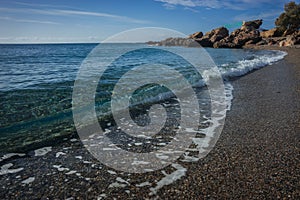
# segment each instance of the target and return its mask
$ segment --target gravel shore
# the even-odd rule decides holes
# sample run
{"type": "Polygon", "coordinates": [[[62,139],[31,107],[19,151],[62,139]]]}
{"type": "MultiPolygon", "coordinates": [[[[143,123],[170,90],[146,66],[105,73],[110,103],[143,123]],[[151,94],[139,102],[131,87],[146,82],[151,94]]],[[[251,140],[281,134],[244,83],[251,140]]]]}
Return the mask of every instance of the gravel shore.
{"type": "MultiPolygon", "coordinates": [[[[143,174],[130,174],[109,169],[91,156],[82,146],[81,142],[77,139],[65,138],[65,143],[22,154],[5,156],[0,159],[1,168],[0,175],[1,184],[0,189],[0,199],[7,199],[145,199],[300,199],[300,68],[300,49],[294,48],[279,48],[289,53],[284,60],[258,70],[231,82],[234,88],[233,95],[232,108],[227,114],[226,122],[222,134],[215,147],[208,156],[196,162],[190,163],[183,162],[167,167],[162,171],[151,172],[143,174]]],[[[268,49],[270,47],[258,47],[268,49]]]]}
{"type": "Polygon", "coordinates": [[[211,198],[218,199],[300,199],[300,97],[300,49],[294,48],[264,47],[258,47],[261,49],[270,49],[287,51],[288,53],[284,60],[251,73],[232,82],[234,89],[233,96],[232,109],[227,114],[225,125],[221,136],[216,146],[205,159],[189,167],[188,176],[174,185],[165,187],[159,194],[164,199],[180,198],[185,199],[211,198]]]}

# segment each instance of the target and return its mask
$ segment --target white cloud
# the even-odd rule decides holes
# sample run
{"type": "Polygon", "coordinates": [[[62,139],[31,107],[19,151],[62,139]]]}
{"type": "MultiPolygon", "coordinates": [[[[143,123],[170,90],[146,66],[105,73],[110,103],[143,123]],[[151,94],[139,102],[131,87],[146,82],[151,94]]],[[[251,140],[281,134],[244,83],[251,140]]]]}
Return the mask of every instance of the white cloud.
{"type": "Polygon", "coordinates": [[[31,3],[25,2],[11,1],[9,2],[13,4],[20,5],[30,7],[42,7],[51,8],[49,7],[54,8],[70,8],[69,6],[59,5],[43,4],[31,3]]]}
{"type": "Polygon", "coordinates": [[[178,6],[176,5],[187,7],[202,7],[215,8],[219,8],[221,5],[219,1],[217,0],[154,0],[156,1],[165,3],[164,6],[168,5],[178,6]]]}
{"type": "Polygon", "coordinates": [[[97,12],[90,12],[86,11],[76,10],[50,9],[38,9],[24,8],[20,9],[16,8],[0,8],[0,11],[7,12],[33,14],[49,15],[60,16],[81,16],[100,17],[114,19],[120,21],[131,23],[145,24],[150,22],[149,21],[141,20],[128,17],[124,16],[117,15],[105,13],[97,12]]]}
{"type": "Polygon", "coordinates": [[[199,11],[193,8],[187,7],[185,7],[184,10],[186,10],[191,11],[195,13],[199,13],[199,11]]]}
{"type": "Polygon", "coordinates": [[[224,8],[236,10],[244,10],[250,7],[254,7],[260,5],[264,3],[271,3],[273,4],[277,2],[275,1],[278,1],[278,3],[283,1],[284,0],[222,0],[173,0],[155,0],[155,1],[164,3],[164,6],[167,7],[167,5],[178,6],[182,6],[192,8],[197,7],[214,8],[212,9],[224,8]]]}
{"type": "Polygon", "coordinates": [[[167,3],[163,4],[163,6],[168,10],[173,10],[177,7],[175,5],[167,3]]]}
{"type": "Polygon", "coordinates": [[[8,17],[1,17],[0,15],[0,19],[3,20],[18,22],[27,23],[33,23],[46,24],[50,24],[55,25],[59,24],[59,23],[51,21],[43,21],[39,20],[25,19],[19,19],[8,17]]]}
{"type": "Polygon", "coordinates": [[[122,21],[125,21],[133,23],[148,23],[147,21],[135,19],[124,16],[115,15],[111,14],[96,12],[89,12],[85,11],[71,10],[52,10],[53,12],[58,14],[59,16],[60,14],[67,15],[81,15],[86,16],[103,17],[110,18],[122,21]]]}

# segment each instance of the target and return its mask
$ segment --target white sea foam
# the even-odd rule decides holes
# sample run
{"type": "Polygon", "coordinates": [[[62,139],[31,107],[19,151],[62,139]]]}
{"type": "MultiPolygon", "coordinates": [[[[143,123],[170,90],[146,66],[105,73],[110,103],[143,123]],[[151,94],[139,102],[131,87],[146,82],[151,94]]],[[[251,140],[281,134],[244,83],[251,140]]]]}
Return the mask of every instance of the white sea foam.
{"type": "Polygon", "coordinates": [[[16,173],[21,171],[25,168],[23,168],[9,169],[14,165],[11,163],[7,163],[9,164],[6,164],[2,166],[1,167],[0,171],[0,175],[10,174],[12,173],[16,173]]]}
{"type": "Polygon", "coordinates": [[[118,174],[116,172],[111,170],[107,170],[107,172],[113,175],[114,175],[118,174]]]}
{"type": "Polygon", "coordinates": [[[28,184],[32,183],[35,179],[35,177],[30,177],[22,181],[23,184],[28,184]]]}
{"type": "Polygon", "coordinates": [[[129,185],[131,184],[129,182],[125,180],[120,177],[117,177],[116,180],[117,181],[121,183],[125,183],[129,185]]]}
{"type": "Polygon", "coordinates": [[[26,155],[22,153],[9,153],[4,155],[0,158],[0,162],[10,158],[14,156],[17,156],[22,157],[26,155]]]}
{"type": "MultiPolygon", "coordinates": [[[[266,52],[266,54],[260,56],[256,55],[253,59],[245,60],[241,60],[234,64],[225,64],[221,66],[220,70],[224,79],[232,77],[244,75],[252,71],[274,63],[284,58],[288,54],[281,51],[272,52],[266,52]]],[[[195,145],[196,143],[196,148],[199,152],[199,156],[197,157],[190,156],[187,154],[184,155],[184,159],[181,161],[188,162],[197,162],[200,158],[205,156],[209,151],[207,150],[214,146],[211,143],[213,138],[216,142],[215,133],[222,124],[223,126],[222,122],[226,116],[226,112],[222,111],[217,111],[217,115],[213,118],[206,120],[212,124],[209,128],[203,129],[199,131],[205,134],[206,136],[202,138],[194,138],[193,141],[195,145]]],[[[225,97],[226,111],[231,110],[231,102],[233,98],[232,92],[234,88],[232,86],[229,82],[225,82],[224,87],[225,85],[225,97]]],[[[214,76],[214,72],[209,71],[205,71],[203,77],[209,78],[214,76]]],[[[219,102],[212,102],[217,104],[219,102]]],[[[187,129],[186,131],[192,131],[187,129]]]]}
{"type": "Polygon", "coordinates": [[[143,182],[139,184],[136,184],[136,187],[142,187],[147,186],[151,186],[151,184],[147,181],[145,182],[143,182]]]}
{"type": "Polygon", "coordinates": [[[136,160],[132,162],[132,165],[147,165],[151,162],[139,161],[136,160]]]}
{"type": "Polygon", "coordinates": [[[74,170],[72,170],[64,174],[69,175],[74,174],[78,172],[74,170]]]}
{"type": "Polygon", "coordinates": [[[82,160],[83,159],[82,156],[75,156],[76,159],[82,160]]]}
{"type": "Polygon", "coordinates": [[[69,171],[70,169],[69,168],[65,168],[60,165],[53,165],[53,167],[57,169],[57,170],[61,172],[62,171],[69,171]]]}
{"type": "Polygon", "coordinates": [[[180,165],[175,163],[171,165],[177,170],[175,171],[170,174],[165,174],[165,177],[161,179],[161,180],[156,183],[156,187],[149,188],[151,192],[150,195],[155,195],[159,189],[160,189],[166,185],[169,185],[173,183],[178,180],[186,174],[187,169],[180,165]]]}
{"type": "MultiPolygon", "coordinates": [[[[192,129],[193,128],[187,128],[183,131],[190,132],[198,132],[206,135],[204,136],[206,137],[198,138],[193,138],[193,143],[197,146],[194,148],[189,148],[185,154],[183,154],[183,159],[180,160],[183,162],[196,162],[200,159],[207,155],[214,145],[212,145],[211,141],[213,140],[216,142],[218,135],[215,135],[219,128],[223,126],[222,121],[225,121],[224,120],[226,116],[226,112],[231,109],[231,102],[233,98],[233,97],[232,93],[233,89],[232,85],[228,82],[224,82],[225,92],[225,101],[222,103],[226,105],[226,111],[223,111],[224,110],[216,111],[218,110],[215,111],[216,115],[212,118],[207,118],[205,115],[204,118],[208,119],[203,122],[206,123],[210,123],[210,126],[207,128],[201,129],[197,131],[192,129]],[[190,156],[188,153],[192,151],[195,152],[199,152],[198,156],[190,156]]],[[[222,102],[213,102],[216,104],[220,104],[222,102]]]]}
{"type": "Polygon", "coordinates": [[[272,53],[276,52],[276,55],[271,55],[267,53],[265,55],[255,56],[255,59],[241,60],[236,63],[230,64],[224,64],[220,66],[220,70],[224,79],[241,76],[246,74],[256,69],[258,69],[268,65],[270,65],[278,61],[283,59],[287,54],[286,52],[280,51],[275,51],[272,53]]]}
{"type": "Polygon", "coordinates": [[[66,155],[66,153],[62,152],[57,152],[56,154],[56,158],[60,157],[62,155],[66,155]]]}
{"type": "Polygon", "coordinates": [[[100,200],[106,198],[108,196],[104,193],[102,194],[100,194],[97,199],[98,200],[100,200]]]}
{"type": "Polygon", "coordinates": [[[52,147],[42,147],[44,148],[36,149],[34,152],[36,157],[37,156],[43,156],[47,154],[47,153],[52,151],[52,147]]]}
{"type": "MultiPolygon", "coordinates": [[[[183,155],[184,158],[180,161],[185,162],[196,162],[200,160],[200,157],[189,156],[189,152],[187,152],[184,154],[183,155]]],[[[198,151],[197,148],[196,150],[198,151]]]]}
{"type": "Polygon", "coordinates": [[[117,183],[119,182],[113,182],[115,183],[111,183],[109,186],[109,188],[115,188],[113,187],[118,188],[123,188],[127,186],[127,184],[117,183]]]}

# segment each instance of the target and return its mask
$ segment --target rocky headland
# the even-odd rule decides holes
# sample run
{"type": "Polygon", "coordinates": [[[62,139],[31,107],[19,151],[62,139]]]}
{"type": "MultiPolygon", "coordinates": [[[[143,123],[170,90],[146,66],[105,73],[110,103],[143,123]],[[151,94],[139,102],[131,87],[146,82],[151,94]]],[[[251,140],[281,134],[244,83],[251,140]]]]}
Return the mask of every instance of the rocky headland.
{"type": "Polygon", "coordinates": [[[266,45],[271,46],[292,46],[300,44],[300,31],[298,30],[295,31],[287,30],[283,32],[278,28],[274,28],[269,30],[261,30],[260,28],[263,23],[263,20],[259,19],[258,20],[248,21],[246,22],[244,21],[241,27],[235,30],[230,33],[228,29],[224,27],[220,27],[212,30],[204,34],[201,32],[197,32],[192,34],[186,38],[168,38],[164,40],[160,41],[150,41],[146,43],[150,45],[161,46],[175,46],[196,47],[200,45],[203,47],[222,48],[242,48],[246,47],[266,45]]]}

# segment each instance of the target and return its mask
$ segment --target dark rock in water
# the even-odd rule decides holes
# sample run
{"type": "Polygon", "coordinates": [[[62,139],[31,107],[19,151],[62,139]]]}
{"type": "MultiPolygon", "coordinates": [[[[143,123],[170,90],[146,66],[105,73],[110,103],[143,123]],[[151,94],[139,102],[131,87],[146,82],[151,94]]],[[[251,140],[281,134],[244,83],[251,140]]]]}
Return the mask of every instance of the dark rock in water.
{"type": "Polygon", "coordinates": [[[203,37],[203,33],[201,32],[197,32],[189,36],[190,39],[198,39],[202,37],[203,37]]]}
{"type": "Polygon", "coordinates": [[[185,46],[188,47],[200,47],[199,43],[195,40],[190,40],[186,41],[185,45],[186,44],[185,46]]]}
{"type": "Polygon", "coordinates": [[[158,45],[159,42],[155,41],[149,41],[145,44],[156,46],[154,45],[158,45]]]}
{"type": "Polygon", "coordinates": [[[196,47],[200,45],[195,41],[196,40],[185,38],[168,38],[159,42],[152,42],[154,41],[147,42],[148,45],[163,46],[181,46],[192,47],[196,47]]]}

